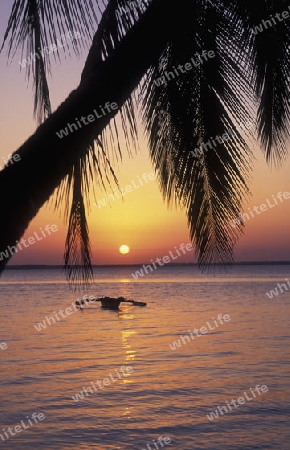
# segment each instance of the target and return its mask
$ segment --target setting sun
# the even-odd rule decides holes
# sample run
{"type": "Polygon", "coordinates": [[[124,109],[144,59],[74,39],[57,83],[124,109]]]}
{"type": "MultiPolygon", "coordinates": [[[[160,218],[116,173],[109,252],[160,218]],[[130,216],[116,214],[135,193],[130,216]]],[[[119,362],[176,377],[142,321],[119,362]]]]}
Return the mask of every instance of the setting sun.
{"type": "Polygon", "coordinates": [[[119,248],[119,252],[122,254],[128,254],[130,250],[129,246],[125,245],[121,245],[119,248]]]}

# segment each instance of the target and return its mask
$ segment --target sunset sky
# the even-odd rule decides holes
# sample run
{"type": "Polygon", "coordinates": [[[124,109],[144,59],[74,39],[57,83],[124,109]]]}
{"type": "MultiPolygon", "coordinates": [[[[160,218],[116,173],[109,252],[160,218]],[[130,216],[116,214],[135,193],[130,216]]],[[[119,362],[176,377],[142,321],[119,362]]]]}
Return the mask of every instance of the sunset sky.
{"type": "MultiPolygon", "coordinates": [[[[126,194],[124,201],[117,199],[99,209],[93,204],[89,216],[89,226],[93,252],[93,264],[134,264],[149,262],[151,258],[162,257],[181,244],[190,242],[185,211],[169,209],[163,201],[156,179],[146,182],[141,186],[138,178],[153,172],[147,145],[142,133],[142,127],[140,124],[140,150],[134,158],[129,158],[124,147],[124,159],[121,165],[115,167],[121,187],[132,185],[132,192],[126,194]],[[121,244],[127,244],[131,250],[127,255],[121,255],[118,250],[121,244]]],[[[31,86],[25,79],[25,71],[20,72],[20,55],[16,55],[10,66],[7,66],[7,57],[4,51],[0,56],[2,80],[0,87],[0,120],[1,124],[0,147],[0,168],[5,158],[14,151],[34,132],[36,125],[32,117],[33,99],[31,86]]],[[[236,261],[279,260],[289,260],[289,251],[290,199],[283,202],[246,222],[245,236],[241,237],[235,251],[236,261]]],[[[55,213],[51,205],[44,206],[23,237],[27,238],[48,224],[57,224],[59,231],[15,255],[9,264],[62,264],[66,229],[63,217],[59,212],[55,213]]],[[[272,200],[272,195],[276,196],[278,192],[290,191],[289,173],[290,169],[289,161],[279,170],[269,170],[260,151],[257,146],[254,150],[256,159],[250,187],[253,195],[244,210],[266,203],[266,199],[272,200]]],[[[79,59],[74,55],[62,59],[61,65],[53,65],[53,76],[50,80],[51,97],[54,110],[66,98],[70,91],[78,85],[87,52],[87,49],[79,59]]],[[[1,2],[0,35],[2,40],[10,11],[11,1],[1,2]]],[[[177,262],[196,262],[192,251],[177,262]]],[[[96,200],[102,200],[105,194],[96,186],[96,200]]],[[[41,148],[39,154],[41,158],[41,148]]]]}

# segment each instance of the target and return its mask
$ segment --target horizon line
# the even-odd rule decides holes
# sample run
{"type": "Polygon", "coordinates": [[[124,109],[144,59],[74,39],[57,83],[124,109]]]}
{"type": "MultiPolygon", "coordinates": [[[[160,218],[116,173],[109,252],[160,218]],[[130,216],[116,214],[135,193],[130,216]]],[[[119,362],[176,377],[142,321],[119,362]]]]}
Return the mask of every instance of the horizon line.
{"type": "MultiPolygon", "coordinates": [[[[39,268],[40,269],[44,268],[49,269],[64,269],[64,265],[58,264],[14,264],[12,265],[7,265],[4,271],[7,270],[27,269],[32,268],[30,269],[35,269],[39,268]]],[[[225,268],[233,266],[244,265],[290,265],[290,261],[286,260],[281,260],[277,261],[239,261],[231,263],[227,266],[225,268]]],[[[134,264],[93,264],[92,266],[93,268],[128,267],[132,267],[141,266],[149,263],[136,263],[134,264]]],[[[164,267],[181,266],[195,266],[199,267],[199,263],[169,263],[164,267]]],[[[216,266],[220,266],[220,264],[213,264],[216,266]]]]}

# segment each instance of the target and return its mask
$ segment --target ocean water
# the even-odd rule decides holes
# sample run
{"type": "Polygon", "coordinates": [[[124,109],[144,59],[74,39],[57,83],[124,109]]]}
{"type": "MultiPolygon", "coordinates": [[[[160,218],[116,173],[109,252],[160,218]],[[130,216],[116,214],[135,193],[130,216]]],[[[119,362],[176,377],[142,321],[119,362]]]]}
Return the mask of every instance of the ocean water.
{"type": "Polygon", "coordinates": [[[288,450],[290,439],[289,417],[290,413],[289,343],[290,289],[270,299],[265,293],[290,276],[290,266],[235,266],[230,273],[215,278],[200,274],[196,268],[184,267],[167,267],[159,269],[140,280],[133,280],[131,267],[95,269],[95,285],[85,294],[119,296],[147,302],[147,308],[124,305],[119,312],[102,310],[98,304],[92,304],[63,318],[57,312],[65,309],[81,295],[69,291],[62,272],[57,270],[15,270],[5,272],[0,281],[1,308],[0,343],[6,342],[7,349],[0,349],[1,369],[0,410],[0,447],[9,450],[48,449],[61,450],[114,449],[155,450],[170,448],[185,450],[288,450]],[[207,417],[211,412],[244,395],[245,391],[250,399],[235,407],[224,409],[213,421],[207,417]],[[255,397],[249,393],[258,385],[266,385],[268,390],[255,397]],[[93,390],[83,394],[83,399],[74,400],[72,396],[89,387],[93,390]],[[34,325],[44,321],[47,327],[38,332],[34,325]],[[183,335],[183,339],[174,351],[170,346],[183,335]],[[42,420],[32,420],[33,413],[43,413],[42,420]],[[45,316],[53,316],[56,323],[47,324],[45,316]],[[227,321],[217,319],[219,314],[228,315],[227,321]],[[208,334],[197,332],[205,325],[208,334]],[[161,437],[170,439],[170,444],[160,441],[161,437]]]}

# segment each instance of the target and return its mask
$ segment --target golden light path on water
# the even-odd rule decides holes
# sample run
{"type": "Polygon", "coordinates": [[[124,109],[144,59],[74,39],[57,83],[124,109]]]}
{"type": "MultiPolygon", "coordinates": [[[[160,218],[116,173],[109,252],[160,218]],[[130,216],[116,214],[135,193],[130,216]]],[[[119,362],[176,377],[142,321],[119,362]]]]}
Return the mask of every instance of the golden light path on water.
{"type": "Polygon", "coordinates": [[[63,310],[79,297],[75,293],[69,292],[61,271],[30,270],[6,272],[1,280],[2,308],[0,330],[1,338],[9,347],[1,353],[2,379],[0,413],[1,428],[17,425],[22,419],[36,411],[44,414],[46,418],[42,423],[5,441],[6,450],[28,450],[42,448],[44,441],[46,450],[92,449],[103,450],[141,450],[160,436],[170,436],[173,447],[182,450],[202,449],[207,450],[232,449],[233,442],[243,442],[243,448],[274,448],[288,450],[287,440],[290,390],[288,368],[290,353],[289,339],[290,289],[270,300],[266,295],[278,282],[289,278],[290,266],[252,266],[233,268],[232,276],[216,279],[201,276],[196,268],[183,267],[160,269],[140,282],[119,282],[131,278],[132,268],[99,269],[95,272],[96,282],[88,295],[100,293],[147,302],[144,308],[122,304],[120,312],[104,310],[95,303],[58,321],[52,319],[59,310],[63,310]],[[239,397],[257,384],[269,386],[269,392],[210,423],[206,415],[228,401],[239,397]],[[193,332],[205,326],[209,330],[206,335],[196,336],[193,332]],[[221,314],[230,316],[231,320],[221,325],[217,318],[221,314]],[[44,321],[47,326],[39,332],[34,326],[44,321]],[[71,397],[82,392],[84,396],[76,401],[71,397]],[[169,346],[175,342],[175,350],[169,346]],[[92,382],[98,389],[93,391],[92,382]]]}

